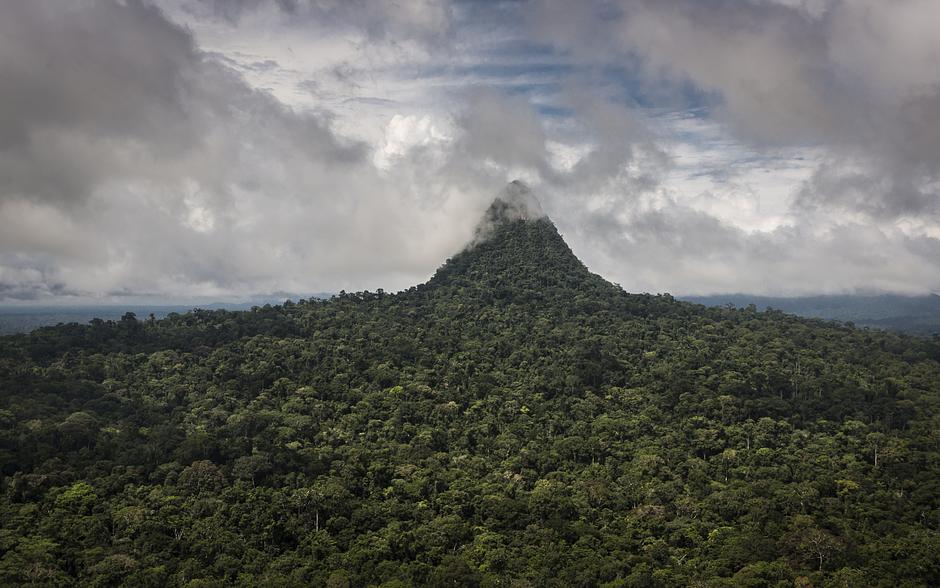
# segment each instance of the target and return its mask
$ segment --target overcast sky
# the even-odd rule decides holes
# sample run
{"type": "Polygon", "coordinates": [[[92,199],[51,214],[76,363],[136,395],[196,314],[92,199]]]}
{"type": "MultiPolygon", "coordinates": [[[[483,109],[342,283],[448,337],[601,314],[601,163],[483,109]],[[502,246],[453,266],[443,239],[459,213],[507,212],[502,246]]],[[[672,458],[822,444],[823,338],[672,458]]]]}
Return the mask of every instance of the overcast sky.
{"type": "Polygon", "coordinates": [[[537,0],[501,1],[439,0],[0,0],[0,302],[172,301],[227,300],[259,295],[385,288],[391,292],[425,280],[471,237],[475,223],[495,194],[512,178],[527,181],[574,251],[594,271],[632,291],[698,294],[738,292],[775,295],[865,292],[940,292],[940,3],[935,0],[537,0]]]}

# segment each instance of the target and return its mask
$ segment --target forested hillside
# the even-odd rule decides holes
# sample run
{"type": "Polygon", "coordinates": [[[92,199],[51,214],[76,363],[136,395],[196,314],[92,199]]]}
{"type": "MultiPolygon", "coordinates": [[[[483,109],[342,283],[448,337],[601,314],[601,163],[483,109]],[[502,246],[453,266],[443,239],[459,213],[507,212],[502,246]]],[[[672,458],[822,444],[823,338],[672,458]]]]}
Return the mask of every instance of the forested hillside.
{"type": "Polygon", "coordinates": [[[662,296],[632,295],[586,271],[547,219],[497,218],[485,237],[447,262],[429,282],[397,294],[364,292],[236,312],[205,310],[148,322],[135,319],[58,327],[0,339],[0,460],[2,467],[0,584],[127,586],[598,586],[928,586],[940,583],[940,348],[932,341],[751,309],[706,308],[662,296]]]}
{"type": "Polygon", "coordinates": [[[940,336],[940,295],[911,296],[886,294],[876,295],[842,295],[787,297],[752,296],[743,294],[704,296],[683,296],[683,300],[709,306],[727,306],[745,307],[753,303],[759,309],[771,308],[802,316],[852,322],[857,325],[892,330],[929,337],[940,336]]]}

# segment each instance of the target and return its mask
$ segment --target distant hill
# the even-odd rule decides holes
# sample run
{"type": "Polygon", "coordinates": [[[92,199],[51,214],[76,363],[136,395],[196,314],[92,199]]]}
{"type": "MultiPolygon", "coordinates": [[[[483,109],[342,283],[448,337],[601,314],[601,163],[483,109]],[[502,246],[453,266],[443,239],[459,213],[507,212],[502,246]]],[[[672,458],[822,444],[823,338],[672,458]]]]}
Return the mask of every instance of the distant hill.
{"type": "Polygon", "coordinates": [[[868,326],[926,336],[940,333],[940,296],[934,294],[926,296],[884,295],[841,295],[798,297],[764,297],[741,294],[705,296],[685,296],[680,299],[708,306],[719,306],[732,305],[741,309],[753,304],[759,309],[771,308],[802,316],[850,322],[860,326],[868,326]]]}
{"type": "MultiPolygon", "coordinates": [[[[285,296],[275,298],[269,297],[245,302],[229,303],[221,302],[181,305],[102,304],[64,305],[34,304],[0,305],[0,335],[28,333],[40,327],[72,323],[87,324],[95,318],[107,321],[116,321],[129,312],[134,313],[138,319],[145,319],[153,314],[155,318],[161,319],[172,313],[185,313],[197,308],[209,310],[247,310],[254,306],[283,303],[289,296],[285,296]]],[[[315,293],[310,298],[328,298],[333,294],[325,293],[315,293]]],[[[293,295],[295,300],[300,296],[293,295]]]]}
{"type": "Polygon", "coordinates": [[[184,313],[192,310],[193,306],[86,305],[65,306],[61,305],[32,305],[4,306],[0,305],[0,335],[30,332],[40,327],[71,323],[87,324],[95,318],[113,321],[119,320],[125,313],[131,312],[143,320],[152,314],[157,318],[164,318],[171,313],[184,313]]]}
{"type": "Polygon", "coordinates": [[[731,587],[930,586],[940,577],[940,341],[748,308],[703,307],[662,295],[632,295],[585,269],[522,184],[512,184],[493,202],[470,245],[444,263],[430,281],[396,294],[360,292],[238,311],[199,310],[150,321],[133,317],[45,328],[0,339],[0,585],[211,586],[731,587]]]}
{"type": "MultiPolygon", "coordinates": [[[[759,310],[774,309],[804,317],[851,322],[858,326],[872,327],[924,336],[930,336],[940,333],[940,296],[934,294],[927,296],[883,295],[839,295],[796,297],[772,297],[731,294],[704,296],[677,296],[679,300],[715,307],[732,306],[743,309],[752,304],[759,310]]],[[[40,327],[71,323],[87,324],[94,318],[117,321],[128,311],[143,319],[152,314],[159,320],[172,313],[185,313],[195,308],[211,310],[245,310],[266,304],[280,304],[285,300],[269,298],[242,303],[217,303],[197,305],[5,305],[0,305],[0,335],[27,333],[40,327]]],[[[318,292],[310,298],[327,299],[336,294],[318,292]]]]}

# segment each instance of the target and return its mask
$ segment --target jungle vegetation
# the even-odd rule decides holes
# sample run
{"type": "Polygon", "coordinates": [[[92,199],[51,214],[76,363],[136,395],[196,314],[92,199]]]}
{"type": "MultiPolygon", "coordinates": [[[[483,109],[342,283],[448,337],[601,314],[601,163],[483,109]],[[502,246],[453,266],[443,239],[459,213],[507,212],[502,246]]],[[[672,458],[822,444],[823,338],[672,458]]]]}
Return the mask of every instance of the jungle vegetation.
{"type": "Polygon", "coordinates": [[[449,259],[429,282],[399,293],[357,292],[236,312],[221,310],[57,326],[0,339],[0,584],[56,586],[434,586],[782,587],[927,586],[940,584],[940,346],[937,341],[748,308],[707,308],[660,295],[631,295],[588,271],[570,251],[549,219],[499,221],[490,237],[449,259]]]}

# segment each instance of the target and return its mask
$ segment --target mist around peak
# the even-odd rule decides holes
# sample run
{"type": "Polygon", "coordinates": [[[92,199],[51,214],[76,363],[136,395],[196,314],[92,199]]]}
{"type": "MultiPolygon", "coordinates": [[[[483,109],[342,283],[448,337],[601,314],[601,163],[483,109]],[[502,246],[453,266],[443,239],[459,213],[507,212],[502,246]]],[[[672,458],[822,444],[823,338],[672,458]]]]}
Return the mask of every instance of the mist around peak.
{"type": "Polygon", "coordinates": [[[497,227],[504,223],[520,220],[527,221],[534,221],[548,218],[543,210],[537,197],[528,185],[518,179],[510,182],[497,194],[475,229],[474,236],[468,247],[472,247],[491,237],[497,227]]]}
{"type": "Polygon", "coordinates": [[[537,197],[528,185],[518,179],[510,182],[495,198],[491,208],[500,206],[500,212],[506,220],[533,220],[546,217],[546,216],[537,197]]]}

